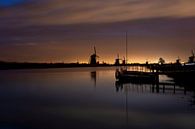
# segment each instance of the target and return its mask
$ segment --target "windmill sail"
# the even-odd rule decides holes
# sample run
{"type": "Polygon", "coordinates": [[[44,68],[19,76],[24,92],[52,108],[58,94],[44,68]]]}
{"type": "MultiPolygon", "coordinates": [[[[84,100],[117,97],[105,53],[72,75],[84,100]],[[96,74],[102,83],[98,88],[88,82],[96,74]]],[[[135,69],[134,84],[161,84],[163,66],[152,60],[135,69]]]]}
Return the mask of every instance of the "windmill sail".
{"type": "Polygon", "coordinates": [[[192,56],[189,57],[189,59],[188,63],[195,63],[195,55],[193,50],[190,52],[192,52],[192,56]]]}
{"type": "Polygon", "coordinates": [[[94,45],[94,52],[90,57],[90,64],[93,65],[98,64],[97,59],[99,56],[97,56],[96,51],[96,47],[94,45]]]}
{"type": "Polygon", "coordinates": [[[94,45],[94,53],[96,56],[96,47],[94,45]]]}
{"type": "Polygon", "coordinates": [[[192,55],[194,58],[195,54],[194,56],[194,51],[192,49],[192,55]]]}

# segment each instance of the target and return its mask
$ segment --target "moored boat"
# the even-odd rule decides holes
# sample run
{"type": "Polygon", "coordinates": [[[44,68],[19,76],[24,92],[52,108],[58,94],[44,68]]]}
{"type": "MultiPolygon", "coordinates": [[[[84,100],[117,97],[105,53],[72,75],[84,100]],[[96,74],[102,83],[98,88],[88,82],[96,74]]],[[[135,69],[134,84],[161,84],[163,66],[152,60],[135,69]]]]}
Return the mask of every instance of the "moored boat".
{"type": "Polygon", "coordinates": [[[117,80],[122,81],[130,81],[128,80],[139,82],[144,82],[142,81],[147,82],[153,82],[158,81],[158,75],[156,73],[150,72],[133,71],[123,70],[119,70],[117,69],[115,73],[115,76],[117,80]]]}

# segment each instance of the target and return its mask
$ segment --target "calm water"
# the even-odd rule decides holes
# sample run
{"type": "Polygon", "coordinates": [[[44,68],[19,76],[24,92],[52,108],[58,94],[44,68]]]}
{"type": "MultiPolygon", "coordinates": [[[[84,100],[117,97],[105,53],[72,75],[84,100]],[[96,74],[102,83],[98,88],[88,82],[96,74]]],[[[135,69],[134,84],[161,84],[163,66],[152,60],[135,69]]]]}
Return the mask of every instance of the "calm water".
{"type": "MultiPolygon", "coordinates": [[[[117,83],[114,76],[115,68],[76,68],[74,69],[53,69],[31,70],[20,70],[0,71],[0,129],[70,129],[74,128],[83,129],[122,129],[126,128],[137,129],[195,129],[195,119],[194,92],[190,91],[186,91],[183,87],[168,85],[164,87],[161,84],[158,88],[149,84],[130,84],[132,83],[123,84],[117,83]]],[[[160,77],[161,82],[173,83],[171,79],[164,76],[160,77]]]]}

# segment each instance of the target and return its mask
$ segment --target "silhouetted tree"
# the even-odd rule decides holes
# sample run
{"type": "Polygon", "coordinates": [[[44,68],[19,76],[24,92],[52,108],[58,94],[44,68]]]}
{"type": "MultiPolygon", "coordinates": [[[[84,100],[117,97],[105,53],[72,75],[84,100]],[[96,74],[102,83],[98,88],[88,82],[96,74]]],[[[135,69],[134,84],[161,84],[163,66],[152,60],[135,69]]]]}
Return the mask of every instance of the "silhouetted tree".
{"type": "Polygon", "coordinates": [[[161,59],[160,57],[158,63],[161,64],[165,64],[165,60],[161,57],[161,59]]]}

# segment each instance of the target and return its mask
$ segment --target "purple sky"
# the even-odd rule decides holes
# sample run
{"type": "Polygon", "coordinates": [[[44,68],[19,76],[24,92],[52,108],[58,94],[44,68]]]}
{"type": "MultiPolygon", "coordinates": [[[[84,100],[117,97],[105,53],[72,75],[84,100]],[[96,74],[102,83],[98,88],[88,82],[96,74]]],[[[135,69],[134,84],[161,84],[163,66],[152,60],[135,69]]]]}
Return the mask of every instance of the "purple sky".
{"type": "Polygon", "coordinates": [[[76,62],[77,58],[81,62],[88,62],[90,54],[93,52],[93,46],[96,45],[97,51],[101,59],[98,60],[113,63],[118,52],[122,58],[125,53],[125,32],[128,31],[128,44],[129,62],[144,62],[147,60],[151,62],[156,62],[162,56],[167,62],[174,61],[179,56],[183,61],[187,61],[188,57],[191,53],[191,49],[195,49],[195,1],[189,0],[106,0],[26,0],[25,2],[20,0],[6,0],[9,4],[0,3],[0,60],[12,61],[49,62],[76,62]]]}

